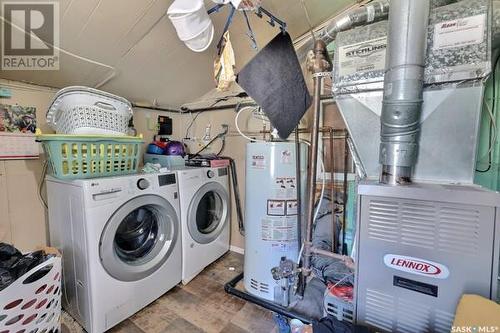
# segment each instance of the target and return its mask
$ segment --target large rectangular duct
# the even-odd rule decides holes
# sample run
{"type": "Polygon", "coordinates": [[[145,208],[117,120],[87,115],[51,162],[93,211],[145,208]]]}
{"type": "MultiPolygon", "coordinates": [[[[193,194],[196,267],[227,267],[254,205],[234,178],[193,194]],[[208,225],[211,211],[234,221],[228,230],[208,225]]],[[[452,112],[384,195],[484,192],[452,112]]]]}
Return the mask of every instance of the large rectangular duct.
{"type": "MultiPolygon", "coordinates": [[[[457,183],[468,184],[473,183],[480,121],[480,113],[484,88],[481,82],[476,84],[444,89],[426,89],[423,94],[424,102],[422,108],[419,149],[419,157],[413,172],[413,179],[446,183],[457,183]]],[[[354,145],[369,179],[378,179],[380,172],[379,158],[380,124],[381,106],[383,95],[383,91],[375,91],[337,96],[337,104],[346,123],[354,145]]]]}

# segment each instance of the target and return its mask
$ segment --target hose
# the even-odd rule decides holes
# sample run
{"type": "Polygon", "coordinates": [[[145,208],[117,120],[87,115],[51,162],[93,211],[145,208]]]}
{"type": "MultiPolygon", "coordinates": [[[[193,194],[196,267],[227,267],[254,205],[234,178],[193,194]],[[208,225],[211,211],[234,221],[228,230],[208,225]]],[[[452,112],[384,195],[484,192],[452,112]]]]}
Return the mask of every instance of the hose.
{"type": "Polygon", "coordinates": [[[251,110],[253,111],[257,109],[259,107],[249,106],[245,106],[238,111],[236,116],[235,119],[235,126],[239,134],[246,139],[253,142],[266,142],[266,141],[258,139],[251,138],[243,133],[240,128],[238,124],[239,116],[240,118],[241,113],[246,110],[251,110]]]}

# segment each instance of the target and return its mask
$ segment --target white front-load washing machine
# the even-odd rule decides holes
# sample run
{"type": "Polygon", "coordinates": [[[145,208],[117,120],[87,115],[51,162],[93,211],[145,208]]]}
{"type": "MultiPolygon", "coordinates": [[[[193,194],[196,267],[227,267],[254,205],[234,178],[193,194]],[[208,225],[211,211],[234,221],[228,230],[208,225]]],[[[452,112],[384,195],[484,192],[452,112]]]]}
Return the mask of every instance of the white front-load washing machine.
{"type": "Polygon", "coordinates": [[[230,201],[229,190],[228,167],[221,168],[186,168],[177,171],[179,183],[179,189],[181,213],[182,237],[182,282],[185,284],[189,282],[207,266],[219,258],[229,250],[230,234],[230,201]]]}
{"type": "Polygon", "coordinates": [[[47,182],[49,214],[50,244],[61,251],[63,260],[63,306],[88,332],[97,333],[106,331],[152,302],[181,281],[181,250],[178,187],[176,173],[160,174],[136,175],[85,180],[63,181],[48,177],[47,182]]]}

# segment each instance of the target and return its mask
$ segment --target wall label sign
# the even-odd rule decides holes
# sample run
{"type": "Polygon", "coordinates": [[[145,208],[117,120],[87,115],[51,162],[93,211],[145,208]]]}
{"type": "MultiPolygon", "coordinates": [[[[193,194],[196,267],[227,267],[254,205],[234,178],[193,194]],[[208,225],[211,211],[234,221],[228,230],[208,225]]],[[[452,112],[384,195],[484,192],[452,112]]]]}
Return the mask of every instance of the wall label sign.
{"type": "Polygon", "coordinates": [[[412,257],[400,255],[390,254],[384,255],[384,262],[387,267],[397,270],[413,274],[439,279],[444,279],[448,278],[449,274],[449,269],[445,266],[439,263],[433,262],[428,260],[412,257]]]}

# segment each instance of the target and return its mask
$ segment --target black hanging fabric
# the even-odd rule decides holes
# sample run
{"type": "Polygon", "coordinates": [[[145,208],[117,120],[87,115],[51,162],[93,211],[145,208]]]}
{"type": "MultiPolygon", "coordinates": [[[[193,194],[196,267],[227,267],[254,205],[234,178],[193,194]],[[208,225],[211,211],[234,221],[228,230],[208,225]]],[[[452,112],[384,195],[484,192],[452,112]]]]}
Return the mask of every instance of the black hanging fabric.
{"type": "Polygon", "coordinates": [[[237,77],[237,82],[260,107],[270,120],[273,127],[277,129],[279,136],[283,139],[287,138],[297,126],[299,122],[311,104],[312,100],[307,88],[300,64],[297,57],[292,41],[288,33],[280,33],[259,52],[239,73],[237,77]]]}

